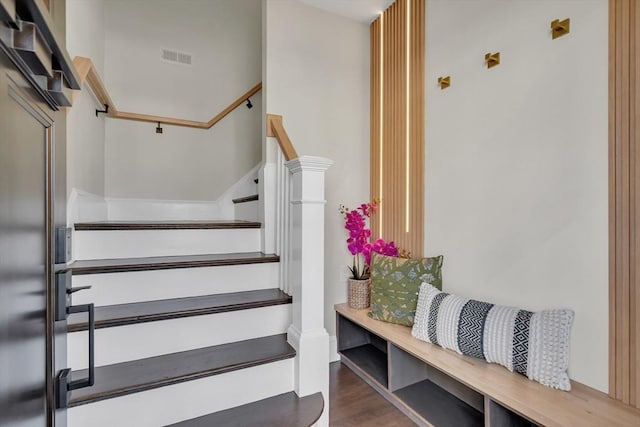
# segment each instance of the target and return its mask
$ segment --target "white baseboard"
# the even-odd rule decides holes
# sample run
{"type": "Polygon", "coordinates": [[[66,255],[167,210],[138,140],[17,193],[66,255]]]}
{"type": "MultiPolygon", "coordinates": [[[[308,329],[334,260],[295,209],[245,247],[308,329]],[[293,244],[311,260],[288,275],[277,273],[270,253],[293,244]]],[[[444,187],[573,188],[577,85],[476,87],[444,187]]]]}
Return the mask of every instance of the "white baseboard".
{"type": "Polygon", "coordinates": [[[104,197],[73,188],[69,196],[67,203],[67,224],[70,225],[77,222],[85,222],[106,220],[108,217],[108,208],[104,197]]]}
{"type": "Polygon", "coordinates": [[[330,335],[329,340],[329,363],[334,362],[342,360],[341,359],[339,353],[338,355],[337,346],[337,337],[334,335],[330,335]]]}

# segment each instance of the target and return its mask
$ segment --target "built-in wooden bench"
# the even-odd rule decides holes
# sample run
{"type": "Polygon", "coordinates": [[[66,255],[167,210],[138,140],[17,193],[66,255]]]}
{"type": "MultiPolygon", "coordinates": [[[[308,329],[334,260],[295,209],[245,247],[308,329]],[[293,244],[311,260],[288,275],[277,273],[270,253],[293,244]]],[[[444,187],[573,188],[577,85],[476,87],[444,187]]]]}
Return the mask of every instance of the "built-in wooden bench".
{"type": "Polygon", "coordinates": [[[606,394],[576,382],[572,382],[572,392],[566,392],[546,387],[519,374],[510,372],[502,366],[487,363],[482,360],[465,356],[416,339],[411,336],[411,328],[370,319],[367,315],[368,309],[360,310],[351,309],[345,304],[339,304],[335,306],[337,315],[338,350],[344,363],[419,425],[442,427],[480,426],[501,427],[530,426],[534,425],[587,427],[640,426],[640,411],[609,398],[606,394]]]}

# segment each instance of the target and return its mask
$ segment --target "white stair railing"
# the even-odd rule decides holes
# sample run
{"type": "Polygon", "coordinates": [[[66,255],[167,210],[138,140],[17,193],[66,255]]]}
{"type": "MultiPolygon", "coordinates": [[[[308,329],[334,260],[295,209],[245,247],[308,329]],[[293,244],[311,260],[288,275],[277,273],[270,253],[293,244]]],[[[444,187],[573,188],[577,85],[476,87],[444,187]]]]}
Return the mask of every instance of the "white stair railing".
{"type": "Polygon", "coordinates": [[[267,138],[266,156],[261,175],[261,195],[263,214],[263,250],[273,249],[280,257],[280,286],[282,290],[292,296],[292,323],[287,331],[288,341],[297,353],[295,364],[295,391],[301,397],[322,391],[326,409],[316,425],[328,427],[329,395],[329,336],[324,327],[324,248],[325,172],[333,164],[331,160],[319,157],[305,156],[298,157],[284,129],[281,116],[267,115],[267,136],[272,138],[267,138]]]}
{"type": "Polygon", "coordinates": [[[276,241],[275,251],[280,257],[279,271],[280,287],[285,293],[290,293],[289,276],[289,272],[291,257],[291,246],[290,241],[292,224],[290,220],[291,180],[291,172],[286,165],[287,161],[282,150],[278,148],[276,158],[276,227],[275,231],[276,241]]]}

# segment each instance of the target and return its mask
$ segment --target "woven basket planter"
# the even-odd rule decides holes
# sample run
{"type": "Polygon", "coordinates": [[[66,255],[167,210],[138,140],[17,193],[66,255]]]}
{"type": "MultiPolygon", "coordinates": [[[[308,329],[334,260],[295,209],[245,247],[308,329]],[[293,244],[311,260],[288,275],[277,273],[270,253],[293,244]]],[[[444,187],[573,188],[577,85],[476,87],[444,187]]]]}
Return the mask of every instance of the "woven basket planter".
{"type": "Polygon", "coordinates": [[[359,280],[348,278],[348,306],[355,309],[362,309],[370,307],[370,289],[371,279],[359,280]]]}

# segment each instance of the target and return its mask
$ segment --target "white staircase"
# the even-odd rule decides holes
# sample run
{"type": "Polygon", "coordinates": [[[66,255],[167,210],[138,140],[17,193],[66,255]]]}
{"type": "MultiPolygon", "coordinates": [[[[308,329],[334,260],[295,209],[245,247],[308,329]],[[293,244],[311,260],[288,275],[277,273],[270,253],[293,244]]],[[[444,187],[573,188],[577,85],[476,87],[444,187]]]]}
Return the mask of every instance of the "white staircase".
{"type": "MultiPolygon", "coordinates": [[[[153,427],[171,425],[186,427],[215,426],[327,426],[329,340],[323,324],[324,171],[330,163],[326,159],[312,158],[287,162],[286,185],[267,184],[261,188],[267,201],[260,208],[277,207],[273,213],[265,213],[266,225],[248,219],[228,221],[109,221],[75,224],[73,236],[74,261],[70,266],[73,288],[92,286],[72,295],[72,304],[95,304],[95,385],[70,392],[68,427],[153,427]],[[278,197],[271,193],[271,188],[278,188],[278,197]],[[265,413],[256,418],[257,410],[265,413]]],[[[68,358],[72,380],[88,376],[88,332],[91,328],[85,314],[71,314],[68,319],[68,358]]],[[[253,196],[239,204],[259,202],[253,196]]]]}
{"type": "MultiPolygon", "coordinates": [[[[285,332],[291,323],[291,298],[278,288],[278,256],[260,253],[260,224],[240,221],[142,222],[107,222],[75,225],[74,239],[76,260],[72,265],[74,287],[92,285],[90,289],[73,294],[73,304],[94,303],[96,307],[95,353],[96,381],[93,387],[72,392],[68,417],[68,427],[162,426],[187,420],[294,391],[294,350],[286,342],[285,332]],[[232,253],[225,253],[224,247],[232,247],[232,253]]],[[[87,320],[83,314],[69,316],[68,362],[76,377],[86,375],[87,361],[87,320]]]]}

